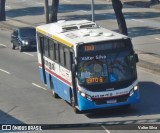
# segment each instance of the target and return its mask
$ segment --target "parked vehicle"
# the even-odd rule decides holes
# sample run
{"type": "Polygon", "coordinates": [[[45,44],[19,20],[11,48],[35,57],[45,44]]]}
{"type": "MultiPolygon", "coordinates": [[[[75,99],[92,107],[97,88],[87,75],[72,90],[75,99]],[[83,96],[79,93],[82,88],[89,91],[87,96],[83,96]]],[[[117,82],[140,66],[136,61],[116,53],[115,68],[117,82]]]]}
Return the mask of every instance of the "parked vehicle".
{"type": "Polygon", "coordinates": [[[36,29],[31,27],[24,27],[22,28],[17,28],[16,31],[15,29],[11,35],[11,36],[12,49],[16,49],[14,48],[18,47],[20,52],[25,51],[23,50],[27,50],[36,49],[36,29]]]}

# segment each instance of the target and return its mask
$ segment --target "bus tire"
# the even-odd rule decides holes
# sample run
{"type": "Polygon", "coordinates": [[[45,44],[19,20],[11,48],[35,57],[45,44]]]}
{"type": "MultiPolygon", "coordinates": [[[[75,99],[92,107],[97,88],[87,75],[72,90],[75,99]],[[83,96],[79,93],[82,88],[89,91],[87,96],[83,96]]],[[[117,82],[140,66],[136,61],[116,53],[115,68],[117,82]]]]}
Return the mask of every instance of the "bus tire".
{"type": "Polygon", "coordinates": [[[55,93],[53,82],[51,76],[50,77],[50,87],[52,91],[52,94],[54,98],[59,98],[58,94],[55,93]]]}
{"type": "Polygon", "coordinates": [[[71,105],[75,113],[78,114],[81,112],[76,108],[74,96],[72,95],[71,101],[71,105]]]}

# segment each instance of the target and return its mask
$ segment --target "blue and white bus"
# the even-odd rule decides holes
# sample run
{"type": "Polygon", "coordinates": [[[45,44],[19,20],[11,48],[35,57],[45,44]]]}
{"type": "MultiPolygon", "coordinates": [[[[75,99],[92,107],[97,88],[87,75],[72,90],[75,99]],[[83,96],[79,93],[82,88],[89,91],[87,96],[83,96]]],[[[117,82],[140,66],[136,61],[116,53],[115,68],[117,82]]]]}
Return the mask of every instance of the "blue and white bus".
{"type": "Polygon", "coordinates": [[[43,82],[47,84],[48,88],[52,90],[54,98],[59,97],[65,100],[72,105],[75,112],[93,109],[105,108],[109,108],[119,106],[130,105],[136,103],[140,100],[139,90],[137,76],[136,64],[138,61],[138,57],[135,53],[133,49],[132,43],[130,38],[99,26],[95,23],[87,20],[77,20],[73,21],[59,21],[55,23],[47,24],[36,27],[37,35],[37,49],[40,74],[43,82]]]}

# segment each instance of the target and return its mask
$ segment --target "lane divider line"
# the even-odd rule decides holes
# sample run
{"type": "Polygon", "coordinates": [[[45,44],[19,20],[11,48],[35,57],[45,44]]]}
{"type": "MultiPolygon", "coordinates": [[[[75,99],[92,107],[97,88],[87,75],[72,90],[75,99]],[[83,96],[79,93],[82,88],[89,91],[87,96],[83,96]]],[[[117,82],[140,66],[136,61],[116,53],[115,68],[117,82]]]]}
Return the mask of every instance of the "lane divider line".
{"type": "Polygon", "coordinates": [[[78,10],[81,12],[87,12],[89,11],[83,10],[78,10]]]}
{"type": "Polygon", "coordinates": [[[155,38],[156,40],[160,40],[160,38],[155,38]]]}
{"type": "Polygon", "coordinates": [[[139,22],[144,22],[144,21],[136,19],[131,19],[131,20],[139,22]]]}
{"type": "Polygon", "coordinates": [[[11,7],[7,5],[4,7],[7,9],[11,9],[11,7]]]}
{"type": "Polygon", "coordinates": [[[47,89],[40,86],[34,83],[31,84],[33,85],[44,90],[48,90],[47,89]]]}
{"type": "Polygon", "coordinates": [[[110,131],[106,129],[106,127],[102,125],[101,127],[108,133],[110,133],[110,131]]]}
{"type": "Polygon", "coordinates": [[[63,0],[66,2],[72,2],[69,0],[63,0]]]}
{"type": "Polygon", "coordinates": [[[31,54],[26,52],[22,52],[25,54],[33,57],[34,55],[31,54]]]}
{"type": "Polygon", "coordinates": [[[0,70],[1,71],[5,73],[10,74],[11,74],[11,73],[5,70],[1,69],[0,70]]]}
{"type": "Polygon", "coordinates": [[[8,47],[6,45],[2,44],[0,44],[1,46],[6,47],[8,47]]]}

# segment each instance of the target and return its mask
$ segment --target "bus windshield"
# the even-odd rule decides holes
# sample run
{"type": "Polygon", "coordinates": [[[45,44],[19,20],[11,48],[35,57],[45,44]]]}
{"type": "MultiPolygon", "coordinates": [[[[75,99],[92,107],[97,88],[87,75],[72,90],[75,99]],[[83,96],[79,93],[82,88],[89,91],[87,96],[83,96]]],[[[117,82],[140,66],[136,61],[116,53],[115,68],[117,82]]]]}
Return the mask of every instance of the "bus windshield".
{"type": "Polygon", "coordinates": [[[94,50],[94,52],[85,52],[80,51],[80,53],[78,57],[78,73],[77,71],[78,79],[80,84],[90,85],[106,83],[112,83],[117,82],[130,80],[136,76],[136,64],[134,56],[133,50],[128,48],[121,48],[117,50],[116,49],[112,50],[111,49],[107,51],[108,50],[97,50],[96,52],[95,48],[88,48],[94,50]]]}

